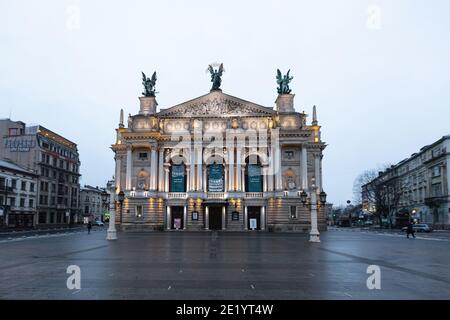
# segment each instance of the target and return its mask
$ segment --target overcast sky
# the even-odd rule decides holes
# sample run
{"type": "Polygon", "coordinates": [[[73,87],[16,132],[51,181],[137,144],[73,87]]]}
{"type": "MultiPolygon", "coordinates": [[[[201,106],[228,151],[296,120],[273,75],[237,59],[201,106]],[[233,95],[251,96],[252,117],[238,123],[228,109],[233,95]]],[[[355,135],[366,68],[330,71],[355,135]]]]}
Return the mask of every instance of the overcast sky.
{"type": "Polygon", "coordinates": [[[327,143],[323,163],[324,186],[331,202],[341,204],[352,197],[353,180],[361,171],[387,163],[396,163],[450,132],[450,18],[450,0],[391,0],[249,1],[138,1],[62,0],[46,1],[0,0],[0,118],[10,117],[31,124],[40,124],[78,143],[81,160],[82,184],[101,185],[114,174],[113,152],[108,148],[114,141],[120,108],[124,108],[126,114],[139,112],[138,96],[142,93],[141,70],[150,75],[156,69],[158,74],[157,95],[159,107],[165,108],[207,93],[211,85],[206,69],[210,62],[223,62],[226,70],[222,83],[223,92],[266,106],[274,106],[276,95],[275,69],[290,70],[294,77],[292,84],[296,109],[311,114],[312,105],[317,105],[323,140],[327,143]]]}

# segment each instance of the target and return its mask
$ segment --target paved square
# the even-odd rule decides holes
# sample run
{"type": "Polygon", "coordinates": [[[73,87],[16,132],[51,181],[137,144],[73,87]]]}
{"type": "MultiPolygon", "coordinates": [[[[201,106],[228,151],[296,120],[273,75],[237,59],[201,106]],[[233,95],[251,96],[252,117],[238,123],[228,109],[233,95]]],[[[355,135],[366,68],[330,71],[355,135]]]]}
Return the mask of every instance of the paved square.
{"type": "Polygon", "coordinates": [[[102,230],[88,234],[84,232],[44,237],[0,241],[0,298],[5,299],[346,299],[450,299],[450,254],[449,250],[450,238],[448,234],[432,234],[409,240],[400,235],[342,231],[330,231],[322,233],[322,242],[318,244],[309,243],[307,234],[278,233],[166,232],[144,233],[119,233],[119,240],[115,242],[105,240],[106,231],[102,230]],[[69,265],[78,265],[81,269],[81,290],[69,290],[66,286],[68,275],[65,271],[69,265]],[[378,265],[381,269],[381,290],[368,290],[366,285],[368,265],[378,265]]]}

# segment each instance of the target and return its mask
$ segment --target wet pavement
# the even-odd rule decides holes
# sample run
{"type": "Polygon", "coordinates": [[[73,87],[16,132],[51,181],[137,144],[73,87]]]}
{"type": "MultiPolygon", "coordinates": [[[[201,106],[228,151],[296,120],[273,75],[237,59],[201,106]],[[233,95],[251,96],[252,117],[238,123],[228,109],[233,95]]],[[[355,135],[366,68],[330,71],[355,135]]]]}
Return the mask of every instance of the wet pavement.
{"type": "Polygon", "coordinates": [[[119,233],[119,241],[105,241],[106,231],[100,228],[89,235],[85,232],[78,232],[0,241],[0,299],[7,299],[450,299],[450,234],[428,235],[409,240],[403,235],[334,230],[322,233],[322,243],[309,243],[307,234],[240,232],[233,233],[211,232],[183,232],[119,233]],[[366,273],[368,265],[378,265],[381,270],[381,290],[369,290],[365,283],[370,274],[366,273]],[[66,272],[68,265],[78,265],[81,271],[81,289],[69,290],[65,284],[69,276],[66,272]]]}

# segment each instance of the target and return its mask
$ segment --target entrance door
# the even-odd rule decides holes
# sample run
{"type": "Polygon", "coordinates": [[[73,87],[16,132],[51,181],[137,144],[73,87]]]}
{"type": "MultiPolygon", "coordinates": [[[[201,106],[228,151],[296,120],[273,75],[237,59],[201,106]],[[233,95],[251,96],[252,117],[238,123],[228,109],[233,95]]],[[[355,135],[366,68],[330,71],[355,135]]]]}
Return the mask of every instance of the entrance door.
{"type": "Polygon", "coordinates": [[[171,209],[171,229],[175,229],[182,230],[184,226],[183,214],[184,212],[184,207],[180,206],[172,206],[171,209]]]}
{"type": "Polygon", "coordinates": [[[255,207],[249,206],[247,210],[248,210],[248,222],[247,220],[248,226],[248,230],[260,230],[261,227],[260,214],[261,207],[255,207]]]}
{"type": "Polygon", "coordinates": [[[212,230],[221,230],[222,228],[222,207],[217,207],[213,206],[215,207],[209,207],[209,229],[212,230]]]}

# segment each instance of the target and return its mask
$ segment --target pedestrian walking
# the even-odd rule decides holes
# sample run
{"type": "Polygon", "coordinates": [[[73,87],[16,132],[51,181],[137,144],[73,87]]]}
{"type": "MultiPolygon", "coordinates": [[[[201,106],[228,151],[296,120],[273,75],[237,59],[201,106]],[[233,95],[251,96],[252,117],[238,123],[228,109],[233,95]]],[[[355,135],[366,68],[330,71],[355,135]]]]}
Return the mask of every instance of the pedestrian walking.
{"type": "Polygon", "coordinates": [[[92,223],[89,221],[87,225],[88,233],[89,234],[90,234],[92,226],[92,223]]]}
{"type": "Polygon", "coordinates": [[[414,239],[415,237],[414,230],[413,225],[413,224],[414,223],[410,222],[407,227],[407,237],[409,240],[409,237],[411,234],[414,239]]]}

